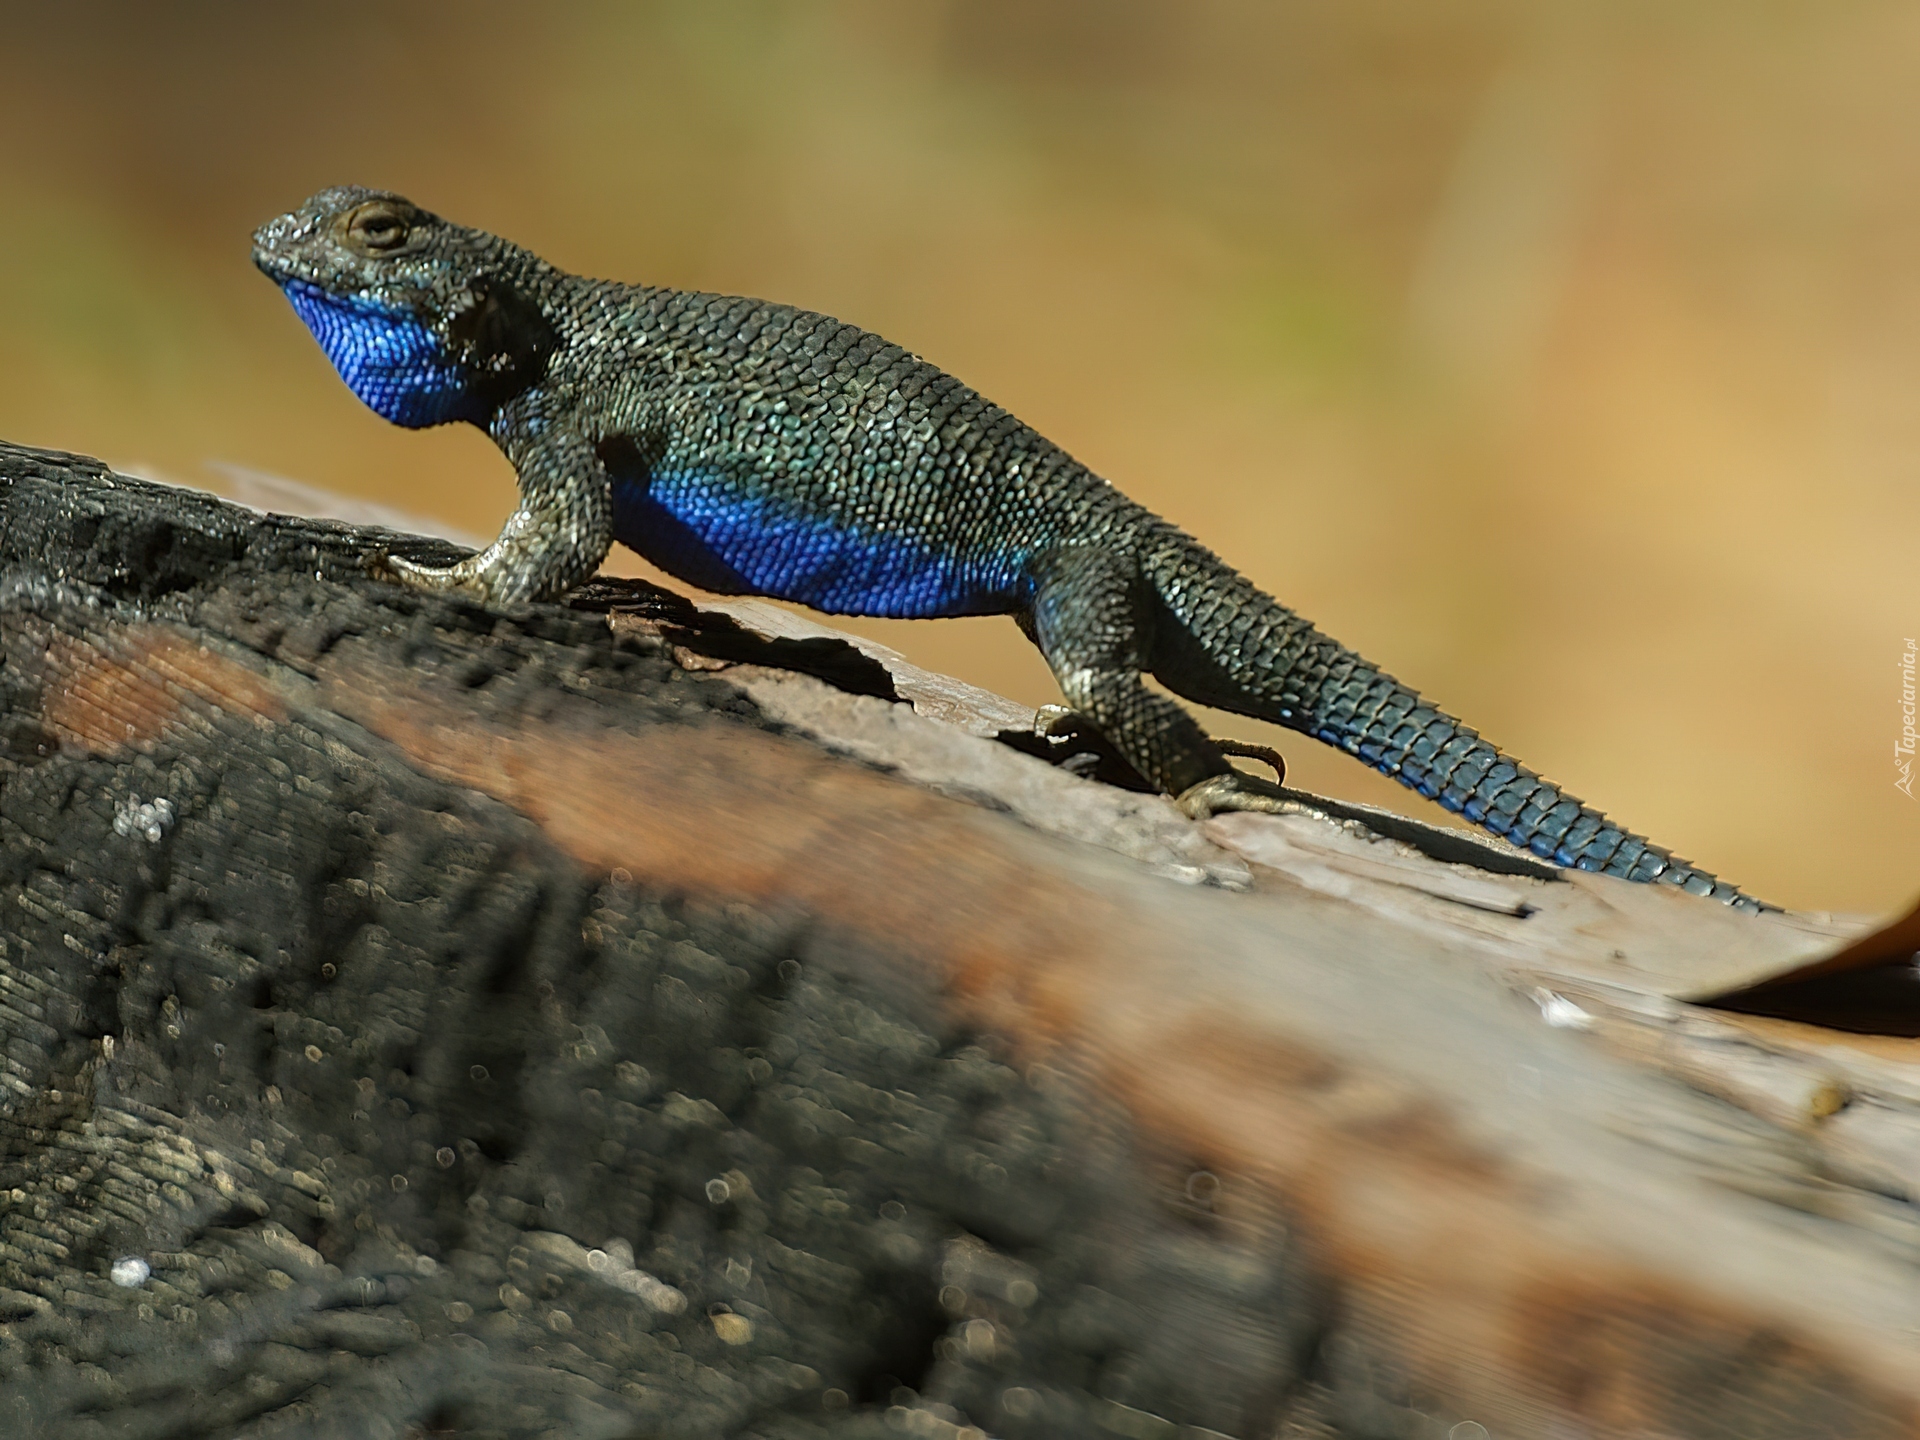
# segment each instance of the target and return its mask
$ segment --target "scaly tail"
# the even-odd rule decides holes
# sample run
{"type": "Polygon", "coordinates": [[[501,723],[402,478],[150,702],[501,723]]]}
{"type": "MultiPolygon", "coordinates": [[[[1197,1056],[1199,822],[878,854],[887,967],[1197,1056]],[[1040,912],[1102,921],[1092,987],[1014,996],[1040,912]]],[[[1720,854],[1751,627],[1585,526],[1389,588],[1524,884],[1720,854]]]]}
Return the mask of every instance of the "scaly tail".
{"type": "Polygon", "coordinates": [[[1153,672],[1170,688],[1187,699],[1292,728],[1352,754],[1422,795],[1514,844],[1559,865],[1646,882],[1669,884],[1751,911],[1763,907],[1741,891],[1630,831],[1506,755],[1455,718],[1319,631],[1169,525],[1141,554],[1142,570],[1162,604],[1153,650],[1153,672]]]}

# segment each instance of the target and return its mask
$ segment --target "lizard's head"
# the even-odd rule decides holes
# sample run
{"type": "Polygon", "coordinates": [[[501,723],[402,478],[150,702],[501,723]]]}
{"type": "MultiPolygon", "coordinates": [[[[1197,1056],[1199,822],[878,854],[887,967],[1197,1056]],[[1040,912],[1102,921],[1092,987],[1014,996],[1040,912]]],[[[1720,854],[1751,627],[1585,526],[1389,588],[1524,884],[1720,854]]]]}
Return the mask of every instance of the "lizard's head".
{"type": "Polygon", "coordinates": [[[264,225],[253,235],[255,265],[279,284],[353,392],[383,417],[410,428],[466,419],[483,425],[498,405],[540,379],[558,340],[533,291],[549,267],[522,249],[491,235],[449,223],[393,193],[341,186],[318,193],[301,207],[264,225]]]}

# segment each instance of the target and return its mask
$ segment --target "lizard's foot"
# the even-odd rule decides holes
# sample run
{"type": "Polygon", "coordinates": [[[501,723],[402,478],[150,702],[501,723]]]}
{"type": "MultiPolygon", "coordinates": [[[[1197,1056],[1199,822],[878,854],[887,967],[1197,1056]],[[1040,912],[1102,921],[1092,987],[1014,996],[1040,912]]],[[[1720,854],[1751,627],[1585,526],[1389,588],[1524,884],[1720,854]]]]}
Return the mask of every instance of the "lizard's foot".
{"type": "Polygon", "coordinates": [[[1085,714],[1062,705],[1045,705],[1036,712],[1030,732],[1002,731],[999,739],[1024,752],[1037,756],[1075,776],[1146,793],[1159,793],[1159,787],[1136,771],[1127,758],[1085,714]]]}
{"type": "Polygon", "coordinates": [[[1064,735],[1086,723],[1079,713],[1067,706],[1056,704],[1045,704],[1036,709],[1033,725],[1033,732],[1038,738],[1049,739],[1064,735]]]}
{"type": "MultiPolygon", "coordinates": [[[[1328,812],[1304,794],[1238,771],[1230,771],[1209,778],[1181,793],[1174,802],[1189,818],[1200,819],[1226,811],[1309,815],[1328,819],[1328,812]]],[[[1277,754],[1268,763],[1279,761],[1277,754]]],[[[1282,760],[1278,768],[1285,772],[1282,760]]]]}
{"type": "Polygon", "coordinates": [[[1211,777],[1182,793],[1175,801],[1182,811],[1196,820],[1231,811],[1305,816],[1410,846],[1436,860],[1470,865],[1486,871],[1549,880],[1561,878],[1557,869],[1507,845],[1440,826],[1431,825],[1369,807],[1358,806],[1277,786],[1236,770],[1211,777]]]}
{"type": "MultiPolygon", "coordinates": [[[[1063,741],[1084,737],[1090,730],[1097,735],[1101,733],[1079,712],[1067,706],[1047,703],[1036,710],[1033,726],[1033,735],[1044,740],[1063,741]]],[[[1216,737],[1209,737],[1212,744],[1225,755],[1256,760],[1274,770],[1274,785],[1283,785],[1288,770],[1284,756],[1273,747],[1216,737]]]]}
{"type": "Polygon", "coordinates": [[[1046,704],[1036,709],[1032,730],[1034,737],[1043,743],[1050,758],[1057,753],[1063,757],[1053,761],[1064,771],[1082,778],[1093,778],[1113,759],[1119,758],[1117,750],[1109,757],[1106,752],[1111,749],[1103,734],[1080,713],[1064,705],[1046,704]]]}

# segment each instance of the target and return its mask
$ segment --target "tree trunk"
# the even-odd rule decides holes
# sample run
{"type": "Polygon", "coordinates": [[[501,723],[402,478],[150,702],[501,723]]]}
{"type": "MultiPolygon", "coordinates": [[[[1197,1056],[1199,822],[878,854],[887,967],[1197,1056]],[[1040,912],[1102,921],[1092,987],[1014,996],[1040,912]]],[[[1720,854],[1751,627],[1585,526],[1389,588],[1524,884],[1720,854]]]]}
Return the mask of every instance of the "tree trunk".
{"type": "Polygon", "coordinates": [[[251,511],[112,475],[94,461],[0,446],[0,1418],[6,1435],[89,1436],[1390,1437],[1511,1439],[1920,1437],[1920,1064],[1907,971],[1881,965],[1866,1037],[1777,1018],[1687,1004],[1820,959],[1844,928],[1799,916],[1743,917],[1668,890],[1556,873],[1413,823],[1241,816],[1193,825],[1163,799],[1074,774],[1119,772],[1111,755],[1030,741],[1027,712],[770,608],[600,581],[570,604],[499,612],[380,584],[369,556],[453,557],[438,541],[251,511]]]}

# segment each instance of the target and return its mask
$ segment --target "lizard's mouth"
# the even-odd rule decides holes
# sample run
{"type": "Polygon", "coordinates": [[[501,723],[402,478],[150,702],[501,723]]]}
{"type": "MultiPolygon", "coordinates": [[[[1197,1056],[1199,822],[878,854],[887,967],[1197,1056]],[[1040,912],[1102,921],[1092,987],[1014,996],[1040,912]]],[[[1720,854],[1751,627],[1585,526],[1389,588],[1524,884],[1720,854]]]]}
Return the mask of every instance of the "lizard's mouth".
{"type": "Polygon", "coordinates": [[[253,236],[252,259],[256,267],[277,284],[284,285],[294,282],[311,282],[315,279],[310,264],[303,264],[300,258],[278,242],[282,238],[274,232],[285,227],[286,217],[263,227],[253,236]]]}
{"type": "Polygon", "coordinates": [[[252,253],[253,264],[276,283],[283,283],[296,277],[294,273],[279,256],[268,250],[256,240],[252,253]]]}

